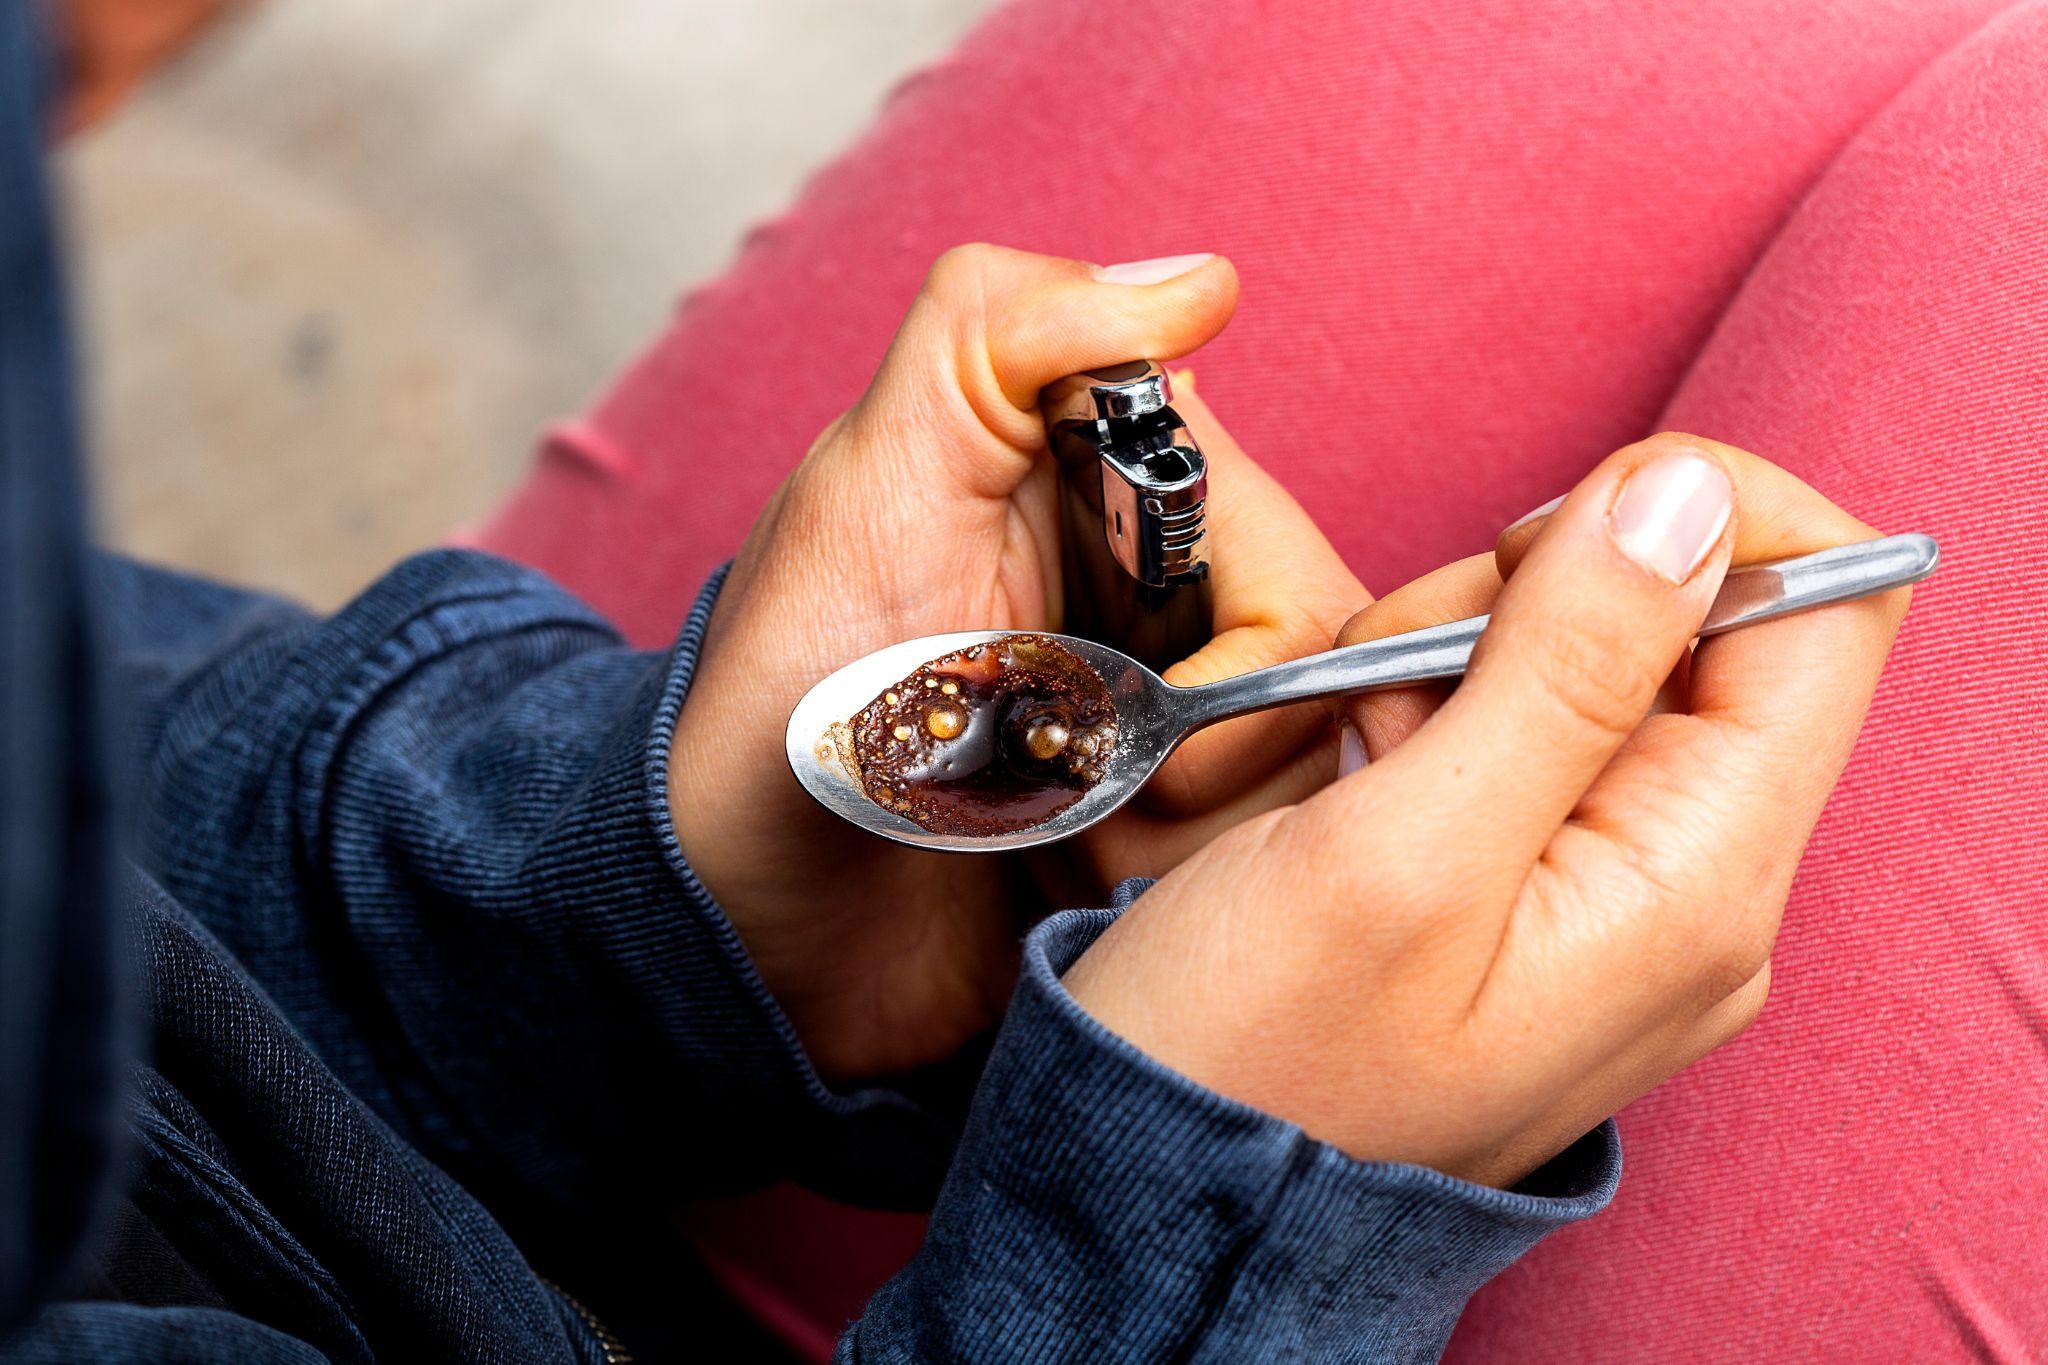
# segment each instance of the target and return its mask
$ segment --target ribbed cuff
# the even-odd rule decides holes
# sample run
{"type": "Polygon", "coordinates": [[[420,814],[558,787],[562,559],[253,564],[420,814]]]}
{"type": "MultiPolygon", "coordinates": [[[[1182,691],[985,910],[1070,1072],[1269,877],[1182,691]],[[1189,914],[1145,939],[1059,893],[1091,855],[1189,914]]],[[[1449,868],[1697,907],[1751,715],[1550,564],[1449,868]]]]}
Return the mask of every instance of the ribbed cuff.
{"type": "Polygon", "coordinates": [[[691,989],[676,1002],[694,1017],[693,1031],[709,1031],[702,1062],[721,1080],[720,1092],[788,1125],[769,1145],[782,1153],[777,1176],[794,1178],[829,1195],[882,1206],[922,1207],[929,1203],[945,1169],[958,1128],[958,1117],[935,1113],[896,1091],[875,1086],[841,1093],[827,1087],[812,1067],[790,1022],[759,976],[735,927],[687,862],[675,830],[667,783],[672,739],[729,564],[716,571],[701,590],[673,648],[640,775],[641,807],[667,878],[692,922],[691,989]]]}
{"type": "Polygon", "coordinates": [[[1065,912],[1043,923],[1028,940],[1023,975],[918,1264],[880,1297],[859,1329],[859,1347],[892,1356],[906,1340],[919,1352],[980,1360],[1075,1358],[1278,1359],[1434,1359],[1471,1293],[1550,1231],[1604,1208],[1619,1181],[1619,1148],[1611,1123],[1588,1135],[1526,1185],[1548,1195],[1486,1189],[1415,1166],[1356,1162],[1291,1125],[1209,1091],[1150,1059],[1082,1011],[1057,978],[1117,916],[1113,910],[1065,912]]]}

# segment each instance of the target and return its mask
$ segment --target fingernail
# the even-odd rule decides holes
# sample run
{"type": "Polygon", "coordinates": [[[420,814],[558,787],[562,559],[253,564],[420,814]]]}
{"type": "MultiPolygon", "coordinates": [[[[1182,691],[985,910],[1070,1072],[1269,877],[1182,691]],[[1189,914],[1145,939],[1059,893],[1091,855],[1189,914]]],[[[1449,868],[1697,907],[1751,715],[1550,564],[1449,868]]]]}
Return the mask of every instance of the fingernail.
{"type": "Polygon", "coordinates": [[[1559,495],[1519,517],[1505,528],[1504,534],[1545,516],[1557,510],[1564,500],[1565,495],[1559,495]]]}
{"type": "Polygon", "coordinates": [[[1214,259],[1214,254],[1207,252],[1169,256],[1097,267],[1093,271],[1094,279],[1099,282],[1123,285],[1153,285],[1181,276],[1194,270],[1214,259]]]}
{"type": "Polygon", "coordinates": [[[1608,515],[1609,533],[1622,552],[1644,568],[1676,584],[1689,578],[1716,544],[1730,516],[1733,490],[1721,465],[1701,452],[1673,451],[1639,468],[1627,478],[1608,515]]]}
{"type": "Polygon", "coordinates": [[[1338,761],[1338,775],[1340,779],[1360,770],[1367,765],[1368,757],[1361,735],[1349,720],[1340,722],[1340,741],[1338,761]]]}

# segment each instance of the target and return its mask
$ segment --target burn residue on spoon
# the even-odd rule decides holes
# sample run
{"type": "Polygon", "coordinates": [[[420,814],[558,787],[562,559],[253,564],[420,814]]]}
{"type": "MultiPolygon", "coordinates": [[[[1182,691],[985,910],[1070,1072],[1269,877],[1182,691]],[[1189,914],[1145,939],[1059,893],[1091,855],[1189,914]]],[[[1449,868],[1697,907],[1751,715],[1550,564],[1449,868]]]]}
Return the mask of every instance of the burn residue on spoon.
{"type": "Polygon", "coordinates": [[[1100,676],[1085,661],[1049,637],[1018,633],[936,658],[888,689],[854,716],[848,726],[856,776],[868,798],[935,833],[979,836],[1006,833],[1040,824],[1079,800],[1103,775],[1117,739],[1115,706],[1100,676]]]}

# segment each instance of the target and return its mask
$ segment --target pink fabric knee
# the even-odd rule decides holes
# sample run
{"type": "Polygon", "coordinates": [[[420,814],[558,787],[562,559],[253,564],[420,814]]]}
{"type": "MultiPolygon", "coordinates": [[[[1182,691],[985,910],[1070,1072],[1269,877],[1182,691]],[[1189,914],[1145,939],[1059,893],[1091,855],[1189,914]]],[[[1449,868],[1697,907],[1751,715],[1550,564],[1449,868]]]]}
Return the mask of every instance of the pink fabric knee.
{"type": "MultiPolygon", "coordinates": [[[[2040,438],[2048,420],[2048,190],[2033,137],[2048,114],[2048,18],[2005,0],[1721,0],[1605,7],[1568,0],[1251,4],[1019,0],[898,95],[869,134],[705,289],[591,413],[559,431],[484,543],[548,568],[651,643],[662,638],[818,429],[861,390],[929,260],[953,243],[981,238],[1100,261],[1214,249],[1236,259],[1246,284],[1240,320],[1194,361],[1206,397],[1249,449],[1296,492],[1377,591],[1475,549],[1617,445],[1666,423],[1721,436],[1790,466],[1869,521],[1941,535],[1948,567],[1922,594],[1856,762],[1815,841],[1788,917],[1773,1003],[1753,1033],[1623,1116],[1630,1172],[1615,1210],[1543,1247],[1477,1299],[1452,1349],[1472,1359],[1659,1359],[1854,1356],[1893,1340],[1930,1359],[2009,1354],[2048,1339],[2047,931],[2042,924],[2041,686],[2042,593],[2022,578],[2048,517],[2040,438]]],[[[773,1238],[748,1244],[730,1218],[707,1242],[740,1291],[803,1347],[816,1348],[912,1243],[914,1228],[844,1219],[784,1192],[773,1238]]]]}
{"type": "Polygon", "coordinates": [[[1705,432],[1769,455],[1875,525],[1931,531],[1946,549],[1941,575],[1921,589],[1853,763],[1808,851],[1775,959],[1774,999],[1750,1034],[1637,1104],[1622,1120],[1630,1176],[1610,1214],[1543,1247],[1475,1303],[1452,1354],[1463,1359],[1527,1358],[1531,1336],[1549,1359],[1872,1359],[2036,1360],[2048,1342],[2048,806],[2039,785],[2048,763],[2042,672],[2048,601],[2038,566],[2048,519],[2048,183],[2036,142],[2048,110],[2048,4],[2011,11],[1932,67],[1843,151],[1748,280],[1667,410],[1664,425],[1705,432]]]}

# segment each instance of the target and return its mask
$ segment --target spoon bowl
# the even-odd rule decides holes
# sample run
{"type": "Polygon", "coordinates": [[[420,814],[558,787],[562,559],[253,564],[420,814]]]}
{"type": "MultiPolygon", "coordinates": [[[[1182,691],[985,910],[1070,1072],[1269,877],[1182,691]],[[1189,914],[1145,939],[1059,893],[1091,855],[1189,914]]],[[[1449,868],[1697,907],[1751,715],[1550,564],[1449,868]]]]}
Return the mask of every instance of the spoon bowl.
{"type": "MultiPolygon", "coordinates": [[[[1461,677],[1489,618],[1478,616],[1309,656],[1199,687],[1177,688],[1122,652],[1088,639],[1039,631],[965,631],[923,637],[888,646],[849,663],[815,685],[795,706],[785,736],[788,761],[800,784],[827,809],[868,831],[903,844],[935,850],[988,853],[1028,849],[1064,840],[1113,813],[1141,789],[1187,735],[1212,723],[1275,706],[1461,677]],[[853,772],[846,723],[884,691],[935,658],[1018,634],[1043,635],[1072,652],[1099,674],[1116,709],[1118,736],[1104,775],[1075,802],[1038,824],[990,835],[938,834],[869,799],[853,772]]],[[[1911,584],[1931,575],[1939,559],[1935,542],[1923,534],[1901,534],[1729,572],[1698,633],[1705,636],[1911,584]]]]}
{"type": "Polygon", "coordinates": [[[889,646],[849,663],[815,685],[794,709],[785,735],[789,765],[806,791],[829,810],[880,836],[922,848],[974,852],[1016,851],[1063,840],[1112,813],[1138,791],[1177,746],[1185,731],[1169,734],[1172,694],[1194,690],[1173,688],[1142,664],[1107,646],[1082,638],[1039,631],[979,630],[928,636],[889,646]],[[1040,824],[993,835],[939,834],[921,827],[896,811],[877,805],[866,795],[841,747],[849,741],[840,726],[883,692],[931,659],[1021,633],[1052,639],[1078,657],[1102,678],[1117,712],[1118,738],[1103,776],[1076,801],[1040,824]]]}

